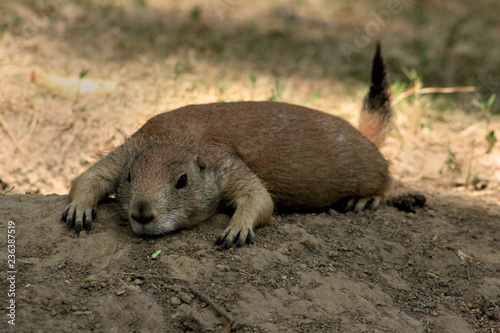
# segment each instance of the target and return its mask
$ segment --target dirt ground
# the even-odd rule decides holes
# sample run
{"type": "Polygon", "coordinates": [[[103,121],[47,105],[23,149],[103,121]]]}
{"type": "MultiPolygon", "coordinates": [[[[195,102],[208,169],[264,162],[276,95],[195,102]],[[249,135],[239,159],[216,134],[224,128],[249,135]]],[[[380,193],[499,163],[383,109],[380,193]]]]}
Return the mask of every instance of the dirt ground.
{"type": "MultiPolygon", "coordinates": [[[[413,213],[406,213],[388,205],[375,212],[278,215],[266,226],[257,230],[256,244],[234,250],[221,251],[213,246],[214,237],[224,229],[224,224],[217,221],[159,238],[148,239],[137,237],[128,225],[119,219],[109,203],[101,207],[91,233],[77,237],[60,222],[60,213],[67,203],[67,197],[56,195],[2,195],[2,220],[12,219],[16,224],[16,303],[16,330],[23,332],[87,332],[222,332],[226,319],[191,291],[192,287],[226,310],[239,324],[235,331],[247,332],[497,332],[500,328],[500,248],[499,207],[440,194],[427,194],[427,205],[413,213]],[[152,260],[152,253],[162,250],[159,256],[152,260]]],[[[2,331],[8,326],[3,305],[2,331]]],[[[1,223],[0,231],[6,235],[7,224],[1,223]]],[[[2,291],[8,288],[6,280],[2,279],[2,291]]]]}
{"type": "Polygon", "coordinates": [[[487,133],[500,134],[499,102],[482,111],[474,100],[481,102],[500,92],[500,49],[491,46],[500,44],[500,4],[495,1],[457,1],[449,5],[433,1],[370,2],[260,1],[173,2],[156,0],[32,1],[5,0],[0,5],[0,233],[9,246],[8,232],[15,229],[15,264],[7,260],[12,247],[0,246],[0,266],[6,277],[15,276],[15,281],[1,278],[1,332],[229,332],[227,315],[235,320],[234,332],[500,332],[500,152],[498,142],[488,152],[487,133]],[[256,244],[220,252],[212,243],[227,223],[217,220],[159,238],[140,238],[116,214],[112,199],[100,206],[91,234],[78,237],[59,221],[72,180],[153,115],[185,104],[242,100],[277,100],[299,104],[337,114],[355,123],[366,90],[374,40],[381,38],[394,98],[393,130],[382,150],[396,182],[388,203],[375,212],[275,215],[268,225],[256,230],[256,244]],[[67,77],[110,81],[117,86],[110,91],[76,95],[29,81],[33,71],[67,77]],[[409,193],[420,193],[426,196],[426,204],[407,213],[394,207],[395,197],[409,193]],[[427,94],[423,88],[452,88],[453,94],[427,94]],[[10,300],[15,300],[15,326],[8,323],[10,300]],[[458,92],[464,87],[475,87],[475,92],[458,92]]]}

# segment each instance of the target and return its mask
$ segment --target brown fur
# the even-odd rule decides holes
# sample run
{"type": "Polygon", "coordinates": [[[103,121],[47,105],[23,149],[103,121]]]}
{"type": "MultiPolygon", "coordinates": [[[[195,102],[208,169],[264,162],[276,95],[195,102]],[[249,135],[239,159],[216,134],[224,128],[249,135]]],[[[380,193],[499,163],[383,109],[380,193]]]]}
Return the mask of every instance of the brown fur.
{"type": "Polygon", "coordinates": [[[344,198],[354,198],[350,203],[357,210],[362,209],[373,199],[372,208],[378,205],[390,182],[387,163],[378,150],[366,137],[380,143],[379,134],[385,129],[389,116],[365,103],[361,126],[366,129],[363,135],[346,121],[325,113],[300,106],[275,102],[236,102],[188,106],[153,117],[124,143],[76,179],[70,192],[70,204],[63,215],[70,228],[76,223],[78,234],[82,225],[90,227],[92,211],[99,201],[115,192],[123,218],[129,220],[134,231],[141,234],[160,234],[199,223],[215,214],[221,205],[234,207],[234,213],[227,228],[216,241],[224,247],[253,242],[253,228],[269,221],[275,206],[282,210],[323,209],[344,198]]]}

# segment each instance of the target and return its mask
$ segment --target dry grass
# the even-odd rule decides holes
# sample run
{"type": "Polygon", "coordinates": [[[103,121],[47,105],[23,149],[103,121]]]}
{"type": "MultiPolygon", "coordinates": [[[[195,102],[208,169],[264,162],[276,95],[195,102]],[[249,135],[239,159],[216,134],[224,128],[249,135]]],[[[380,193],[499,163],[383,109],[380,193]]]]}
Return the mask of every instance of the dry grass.
{"type": "MultiPolygon", "coordinates": [[[[464,195],[483,196],[488,200],[500,201],[500,156],[498,143],[488,155],[484,137],[487,133],[485,117],[472,104],[473,97],[483,100],[500,89],[500,50],[491,45],[499,45],[500,4],[492,0],[477,6],[475,2],[462,0],[449,5],[430,0],[422,2],[401,1],[399,8],[391,8],[388,4],[365,1],[348,4],[342,2],[296,1],[255,1],[251,3],[229,0],[168,2],[159,0],[113,1],[109,0],[77,1],[56,0],[47,2],[6,0],[0,4],[0,155],[0,180],[8,185],[5,191],[14,192],[67,193],[70,181],[112,147],[119,144],[152,115],[187,104],[221,101],[275,99],[308,106],[337,114],[355,122],[367,81],[374,40],[381,37],[392,81],[401,83],[395,89],[409,82],[402,69],[413,68],[423,77],[423,86],[441,87],[472,86],[478,88],[475,93],[411,96],[395,104],[395,130],[383,151],[391,162],[395,178],[417,187],[424,186],[443,191],[459,191],[464,195]],[[116,91],[108,95],[83,95],[77,98],[58,96],[42,90],[28,80],[33,68],[64,76],[78,76],[82,70],[89,70],[87,78],[112,80],[118,83],[116,91]],[[490,181],[486,190],[474,191],[463,186],[469,164],[472,175],[490,181]],[[455,164],[463,166],[461,175],[447,169],[448,145],[455,154],[455,164]]],[[[498,115],[492,117],[489,127],[500,135],[500,119],[498,115]]]]}

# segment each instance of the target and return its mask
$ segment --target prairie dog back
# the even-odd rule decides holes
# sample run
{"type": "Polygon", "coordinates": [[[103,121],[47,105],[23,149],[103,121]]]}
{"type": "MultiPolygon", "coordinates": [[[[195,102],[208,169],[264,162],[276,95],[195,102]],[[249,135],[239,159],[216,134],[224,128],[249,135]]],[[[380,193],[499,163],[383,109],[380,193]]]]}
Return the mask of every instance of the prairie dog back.
{"type": "MultiPolygon", "coordinates": [[[[239,158],[254,172],[260,177],[271,194],[278,209],[290,210],[317,209],[323,208],[344,197],[362,197],[381,194],[386,188],[382,185],[388,181],[387,163],[374,145],[349,123],[343,119],[315,110],[300,106],[276,102],[236,102],[204,105],[191,105],[154,117],[134,135],[160,138],[167,136],[169,141],[174,143],[181,137],[183,144],[202,156],[208,151],[214,152],[213,147],[218,145],[239,158]],[[168,124],[168,129],[161,128],[157,124],[168,124]]],[[[208,161],[215,156],[207,156],[208,161]]]]}

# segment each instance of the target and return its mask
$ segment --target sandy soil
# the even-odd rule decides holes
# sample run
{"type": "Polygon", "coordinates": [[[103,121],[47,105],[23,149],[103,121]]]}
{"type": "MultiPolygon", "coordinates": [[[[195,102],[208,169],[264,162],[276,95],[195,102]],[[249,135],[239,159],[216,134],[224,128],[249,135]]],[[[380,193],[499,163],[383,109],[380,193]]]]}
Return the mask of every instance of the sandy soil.
{"type": "MultiPolygon", "coordinates": [[[[257,230],[256,244],[234,250],[220,251],[212,245],[215,237],[225,226],[222,222],[216,221],[160,238],[147,239],[136,236],[128,225],[117,218],[111,203],[101,206],[91,234],[78,237],[59,221],[61,212],[67,203],[65,195],[0,195],[3,207],[0,217],[2,221],[15,220],[16,240],[16,330],[22,332],[84,332],[88,331],[119,332],[223,332],[226,319],[192,292],[192,288],[226,310],[237,321],[236,332],[496,332],[500,329],[500,249],[499,207],[442,195],[427,194],[427,205],[413,213],[406,213],[389,206],[370,212],[341,214],[337,213],[278,215],[268,225],[257,230]],[[150,257],[158,250],[163,250],[155,260],[150,257]]],[[[6,330],[6,307],[2,306],[2,331],[6,330]]],[[[7,234],[7,223],[1,223],[0,233],[7,234]]],[[[7,279],[1,279],[2,291],[8,288],[7,279]]],[[[1,257],[7,257],[6,249],[2,246],[1,257]]]]}
{"type": "Polygon", "coordinates": [[[57,1],[5,0],[0,3],[0,235],[0,269],[9,271],[7,233],[15,229],[15,277],[16,327],[8,324],[10,280],[1,279],[0,331],[44,332],[228,332],[227,319],[217,311],[217,305],[237,321],[232,330],[246,332],[500,332],[500,154],[498,142],[487,154],[486,133],[500,129],[497,100],[490,115],[471,104],[473,99],[484,101],[500,90],[499,51],[500,6],[497,0],[444,2],[428,1],[402,1],[403,7],[387,16],[388,4],[363,0],[355,3],[306,1],[215,1],[213,5],[194,0],[181,1],[57,1]],[[160,238],[140,238],[116,214],[111,201],[101,206],[91,233],[77,237],[60,222],[71,181],[154,114],[187,104],[239,100],[280,100],[327,111],[356,122],[366,88],[373,41],[381,37],[395,99],[393,130],[382,150],[398,186],[389,196],[389,200],[405,193],[424,193],[427,205],[408,213],[386,204],[375,212],[278,215],[257,231],[255,245],[220,252],[212,243],[226,223],[218,220],[160,238]],[[86,79],[114,81],[117,85],[112,94],[64,95],[29,82],[33,70],[74,78],[89,69],[86,79]],[[417,95],[399,98],[420,84],[424,87],[475,86],[475,93],[417,95]],[[341,48],[366,38],[366,28],[378,24],[379,32],[357,51],[348,55],[341,48]],[[415,68],[421,79],[410,81],[402,70],[415,68]],[[162,249],[156,260],[151,255],[162,249]]]}

